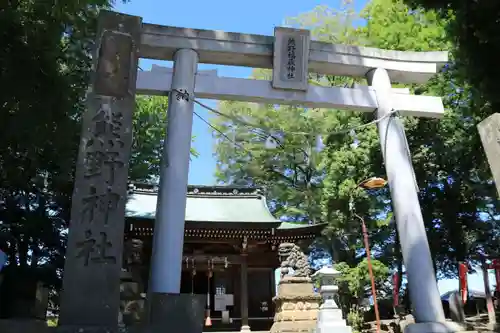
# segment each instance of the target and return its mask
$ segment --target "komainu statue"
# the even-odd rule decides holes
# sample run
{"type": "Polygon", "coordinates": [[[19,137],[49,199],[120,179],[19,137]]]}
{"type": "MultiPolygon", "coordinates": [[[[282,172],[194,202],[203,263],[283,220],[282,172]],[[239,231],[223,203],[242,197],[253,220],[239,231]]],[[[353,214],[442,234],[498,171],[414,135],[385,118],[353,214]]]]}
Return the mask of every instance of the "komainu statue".
{"type": "Polygon", "coordinates": [[[128,239],[124,244],[122,264],[125,268],[129,268],[131,266],[137,265],[142,263],[142,257],[141,259],[143,248],[143,241],[136,239],[128,239]]]}
{"type": "Polygon", "coordinates": [[[298,277],[310,277],[311,272],[307,256],[303,252],[300,247],[292,243],[281,243],[278,248],[278,252],[279,258],[281,262],[280,269],[281,267],[281,276],[283,277],[289,274],[291,268],[293,271],[293,276],[298,277]]]}
{"type": "Polygon", "coordinates": [[[310,269],[307,256],[301,250],[298,246],[292,243],[281,243],[278,248],[278,255],[281,262],[281,278],[279,282],[277,295],[273,299],[275,306],[275,314],[273,326],[271,328],[270,333],[314,333],[317,325],[318,311],[321,300],[321,296],[315,293],[313,284],[310,277],[310,269]],[[292,269],[294,274],[289,275],[292,269]]]}

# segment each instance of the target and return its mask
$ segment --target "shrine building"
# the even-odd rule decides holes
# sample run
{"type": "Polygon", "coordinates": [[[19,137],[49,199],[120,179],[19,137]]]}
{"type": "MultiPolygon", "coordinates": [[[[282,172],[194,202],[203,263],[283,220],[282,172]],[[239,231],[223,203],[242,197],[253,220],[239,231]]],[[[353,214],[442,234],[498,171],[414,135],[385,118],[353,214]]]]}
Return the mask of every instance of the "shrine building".
{"type": "MultiPolygon", "coordinates": [[[[183,268],[181,280],[181,293],[208,294],[207,309],[210,316],[211,325],[205,327],[204,331],[238,331],[245,326],[249,326],[252,331],[265,331],[270,329],[273,323],[274,311],[272,299],[275,295],[275,271],[279,266],[277,248],[280,243],[288,242],[308,246],[320,233],[325,224],[309,225],[283,222],[273,217],[268,208],[265,198],[259,189],[228,186],[188,186],[183,256],[183,268]]],[[[127,259],[123,266],[128,270],[135,270],[134,278],[145,294],[147,291],[157,197],[157,187],[153,185],[135,184],[130,190],[126,210],[125,242],[129,244],[134,242],[142,244],[139,265],[127,265],[127,259]]]]}

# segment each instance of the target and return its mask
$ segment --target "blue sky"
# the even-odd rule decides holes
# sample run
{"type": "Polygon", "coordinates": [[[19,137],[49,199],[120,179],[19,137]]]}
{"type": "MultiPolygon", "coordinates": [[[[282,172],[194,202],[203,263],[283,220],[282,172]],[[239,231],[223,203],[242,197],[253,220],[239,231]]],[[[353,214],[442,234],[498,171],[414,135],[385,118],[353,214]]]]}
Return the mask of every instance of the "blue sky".
{"type": "MultiPolygon", "coordinates": [[[[326,5],[332,8],[339,8],[342,0],[262,0],[242,1],[216,0],[212,1],[200,0],[179,1],[149,0],[132,0],[126,4],[118,3],[115,7],[116,11],[142,17],[144,22],[165,25],[181,27],[267,35],[273,35],[274,27],[282,25],[286,17],[293,17],[308,11],[319,5],[326,5]]],[[[194,147],[201,155],[193,160],[190,166],[189,183],[197,185],[210,185],[215,183],[214,174],[216,162],[213,153],[213,141],[211,131],[205,123],[194,117],[193,134],[195,138],[194,147]]],[[[244,78],[250,76],[251,68],[207,65],[200,65],[199,70],[217,69],[219,76],[240,77],[244,78]]],[[[481,273],[469,276],[470,288],[476,290],[484,290],[481,273]]],[[[172,67],[172,62],[141,60],[140,67],[146,71],[154,64],[172,67]]],[[[456,280],[441,280],[439,285],[441,293],[457,288],[456,280]]],[[[196,105],[194,110],[203,117],[208,120],[210,116],[209,112],[196,105]]],[[[357,9],[361,9],[366,4],[367,0],[353,0],[357,9]]],[[[213,101],[203,101],[211,107],[216,107],[217,103],[213,101]]],[[[494,275],[490,273],[490,282],[494,282],[494,275]]]]}

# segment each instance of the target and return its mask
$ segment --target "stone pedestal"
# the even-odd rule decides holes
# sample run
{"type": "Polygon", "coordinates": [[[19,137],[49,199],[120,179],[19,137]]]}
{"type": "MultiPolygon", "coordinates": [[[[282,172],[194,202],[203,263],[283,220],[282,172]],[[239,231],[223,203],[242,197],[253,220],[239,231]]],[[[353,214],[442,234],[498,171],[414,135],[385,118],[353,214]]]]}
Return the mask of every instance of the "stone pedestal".
{"type": "Polygon", "coordinates": [[[302,277],[285,276],[280,282],[278,288],[278,294],[274,299],[276,311],[274,319],[274,323],[270,331],[272,333],[310,333],[315,331],[318,317],[318,312],[321,296],[315,294],[313,290],[313,285],[310,278],[302,277]]]}
{"type": "Polygon", "coordinates": [[[202,333],[204,321],[206,299],[206,295],[192,294],[169,294],[153,293],[149,296],[148,303],[148,316],[147,321],[144,326],[140,328],[140,333],[162,333],[166,332],[185,333],[202,333]]]}
{"type": "Polygon", "coordinates": [[[132,275],[128,272],[122,272],[120,290],[120,311],[118,321],[120,327],[128,327],[136,325],[140,323],[144,317],[145,294],[140,289],[140,284],[132,279],[132,275]]]}
{"type": "Polygon", "coordinates": [[[335,298],[338,292],[338,288],[335,283],[335,279],[341,273],[332,268],[324,267],[316,272],[313,276],[319,279],[321,287],[320,292],[324,302],[320,307],[316,332],[321,333],[333,332],[340,333],[351,333],[352,331],[343,318],[341,310],[335,302],[335,298]]]}

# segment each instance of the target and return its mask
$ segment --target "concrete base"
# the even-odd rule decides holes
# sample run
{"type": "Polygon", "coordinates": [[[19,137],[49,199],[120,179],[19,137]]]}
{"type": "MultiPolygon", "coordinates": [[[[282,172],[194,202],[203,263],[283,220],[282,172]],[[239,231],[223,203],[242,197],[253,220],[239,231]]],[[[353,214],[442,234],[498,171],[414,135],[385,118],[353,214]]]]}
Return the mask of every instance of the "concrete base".
{"type": "Polygon", "coordinates": [[[333,332],[338,333],[352,333],[352,331],[351,327],[344,325],[318,325],[318,326],[315,333],[329,333],[333,332]]]}
{"type": "Polygon", "coordinates": [[[342,317],[342,311],[337,308],[329,308],[323,304],[319,311],[317,324],[316,333],[328,333],[332,332],[339,333],[351,333],[352,329],[346,322],[342,317]]]}
{"type": "Polygon", "coordinates": [[[185,333],[202,333],[203,329],[206,299],[206,295],[176,294],[166,294],[154,293],[150,295],[148,307],[147,323],[142,327],[140,331],[146,333],[162,333],[166,332],[185,333]]]}
{"type": "Polygon", "coordinates": [[[404,328],[404,333],[446,333],[467,332],[476,332],[474,331],[467,331],[467,329],[461,325],[457,323],[451,322],[428,322],[424,323],[416,323],[410,324],[404,328]]]}
{"type": "Polygon", "coordinates": [[[240,330],[241,333],[247,333],[251,332],[251,330],[249,326],[245,325],[246,326],[242,326],[240,330]]]}

